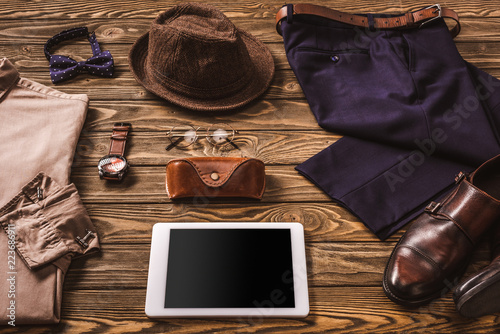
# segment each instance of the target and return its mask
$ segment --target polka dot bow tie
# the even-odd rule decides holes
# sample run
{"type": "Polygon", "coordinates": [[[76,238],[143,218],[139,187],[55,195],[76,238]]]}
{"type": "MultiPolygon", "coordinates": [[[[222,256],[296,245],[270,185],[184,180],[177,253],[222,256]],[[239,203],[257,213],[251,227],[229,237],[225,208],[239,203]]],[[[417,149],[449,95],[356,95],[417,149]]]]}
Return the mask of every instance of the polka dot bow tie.
{"type": "Polygon", "coordinates": [[[49,62],[50,75],[53,83],[61,82],[75,77],[80,73],[87,73],[98,76],[107,77],[112,77],[114,68],[113,59],[109,51],[101,51],[94,32],[89,33],[87,27],[81,27],[63,31],[51,38],[46,43],[44,49],[45,55],[49,62]],[[86,60],[78,62],[69,57],[60,55],[50,55],[49,49],[63,41],[69,40],[83,36],[87,36],[92,48],[93,56],[86,60]]]}

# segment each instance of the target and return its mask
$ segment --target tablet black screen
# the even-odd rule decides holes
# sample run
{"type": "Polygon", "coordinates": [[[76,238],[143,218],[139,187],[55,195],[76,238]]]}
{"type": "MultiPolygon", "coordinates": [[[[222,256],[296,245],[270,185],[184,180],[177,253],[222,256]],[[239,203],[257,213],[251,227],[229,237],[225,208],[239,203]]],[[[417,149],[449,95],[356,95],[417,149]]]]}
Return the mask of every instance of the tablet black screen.
{"type": "Polygon", "coordinates": [[[171,229],[170,234],[165,303],[165,308],[258,308],[262,307],[275,308],[286,308],[295,307],[293,284],[293,272],[290,229],[171,229]]]}

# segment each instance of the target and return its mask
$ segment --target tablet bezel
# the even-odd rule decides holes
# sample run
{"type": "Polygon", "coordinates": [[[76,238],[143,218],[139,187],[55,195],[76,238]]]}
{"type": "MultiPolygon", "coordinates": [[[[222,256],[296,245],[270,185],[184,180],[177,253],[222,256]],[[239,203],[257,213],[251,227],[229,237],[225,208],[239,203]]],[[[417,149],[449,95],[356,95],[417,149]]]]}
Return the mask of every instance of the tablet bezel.
{"type": "MultiPolygon", "coordinates": [[[[188,317],[280,317],[306,317],[309,312],[309,305],[304,235],[304,230],[301,223],[229,223],[158,223],[153,226],[151,249],[149,267],[146,299],[145,312],[148,317],[153,318],[188,317]],[[165,299],[170,229],[290,229],[293,272],[295,303],[295,308],[266,307],[244,308],[164,308],[165,299]]],[[[269,302],[272,306],[272,295],[269,302]]]]}

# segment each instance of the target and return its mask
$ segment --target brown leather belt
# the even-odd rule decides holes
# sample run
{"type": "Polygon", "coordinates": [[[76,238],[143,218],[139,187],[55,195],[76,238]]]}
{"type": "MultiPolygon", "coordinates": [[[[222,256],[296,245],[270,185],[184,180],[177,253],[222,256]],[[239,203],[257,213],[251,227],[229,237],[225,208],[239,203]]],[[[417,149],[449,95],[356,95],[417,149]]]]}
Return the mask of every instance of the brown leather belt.
{"type": "Polygon", "coordinates": [[[276,16],[276,29],[281,36],[281,21],[286,18],[290,9],[292,14],[297,15],[303,14],[314,15],[344,23],[352,25],[374,29],[394,29],[415,28],[439,18],[449,18],[454,20],[456,24],[450,31],[452,37],[458,36],[461,28],[457,13],[450,9],[442,7],[438,4],[433,5],[414,12],[405,13],[399,16],[385,17],[370,17],[342,12],[325,7],[311,4],[296,4],[294,5],[286,5],[279,10],[276,16]],[[291,9],[287,6],[293,6],[291,9]]]}

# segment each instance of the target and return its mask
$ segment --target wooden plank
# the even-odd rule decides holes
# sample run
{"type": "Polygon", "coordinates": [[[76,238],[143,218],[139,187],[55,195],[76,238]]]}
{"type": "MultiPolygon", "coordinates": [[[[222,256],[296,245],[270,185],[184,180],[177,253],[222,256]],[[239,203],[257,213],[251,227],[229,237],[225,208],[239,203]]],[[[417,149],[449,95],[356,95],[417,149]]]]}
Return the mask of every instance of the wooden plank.
{"type": "MultiPolygon", "coordinates": [[[[306,249],[308,280],[308,287],[381,287],[384,269],[396,242],[352,242],[346,243],[326,242],[306,243],[306,249]]],[[[65,290],[94,290],[97,286],[101,290],[112,290],[146,288],[149,264],[150,244],[136,244],[137,240],[131,236],[128,244],[107,243],[104,236],[101,245],[101,252],[81,259],[74,260],[65,279],[65,290]]],[[[489,248],[485,243],[476,251],[464,277],[468,277],[489,263],[489,248]]],[[[306,231],[306,235],[310,232],[306,231]]]]}
{"type": "MultiPolygon", "coordinates": [[[[378,238],[356,217],[333,201],[322,203],[174,203],[161,204],[155,203],[141,204],[103,203],[88,203],[85,193],[81,192],[84,204],[103,241],[109,244],[150,243],[151,237],[151,231],[154,224],[160,222],[299,222],[304,225],[307,243],[318,242],[380,242],[378,238]]],[[[388,241],[397,241],[403,233],[404,228],[386,240],[388,241]]],[[[107,196],[112,198],[113,193],[107,196]]]]}
{"type": "MultiPolygon", "coordinates": [[[[200,138],[197,142],[185,149],[176,148],[166,151],[169,142],[166,133],[169,128],[165,127],[165,132],[132,132],[127,143],[127,156],[132,166],[146,165],[165,166],[168,161],[174,158],[204,156],[254,157],[262,160],[267,164],[288,164],[297,165],[338,140],[340,136],[320,130],[316,131],[253,131],[241,130],[234,140],[237,149],[230,145],[219,147],[212,146],[204,138],[200,138]]],[[[75,154],[73,166],[77,167],[86,166],[95,166],[101,157],[109,152],[110,131],[96,132],[82,133],[75,154]]]]}
{"type": "MultiPolygon", "coordinates": [[[[47,40],[61,31],[80,26],[87,26],[90,31],[95,31],[99,43],[107,48],[114,44],[131,44],[150,29],[153,18],[78,18],[76,19],[62,19],[58,20],[46,19],[35,19],[28,22],[24,20],[0,21],[0,45],[7,50],[14,50],[14,46],[38,47],[43,45],[47,40]]],[[[461,18],[462,29],[459,35],[455,39],[456,43],[467,42],[476,42],[497,41],[500,37],[500,18],[477,17],[473,18],[461,18]]],[[[282,37],[276,32],[274,17],[249,18],[245,17],[234,17],[230,20],[239,28],[249,32],[263,42],[282,44],[282,37]]],[[[82,47],[87,44],[85,39],[79,39],[63,43],[56,48],[65,47],[69,45],[78,45],[80,50],[91,51],[82,47]]],[[[30,55],[29,49],[24,49],[22,55],[30,55]]],[[[5,51],[1,49],[2,55],[6,56],[5,51]]]]}
{"type": "MultiPolygon", "coordinates": [[[[23,4],[5,1],[0,2],[0,16],[5,20],[22,20],[27,21],[35,19],[43,20],[59,19],[118,18],[122,19],[131,18],[147,18],[152,20],[160,13],[178,3],[174,1],[163,1],[159,2],[152,0],[143,1],[131,0],[120,2],[108,2],[105,7],[100,3],[90,3],[84,0],[77,0],[70,2],[59,0],[48,3],[40,2],[32,2],[23,4]]],[[[325,0],[320,4],[328,7],[353,13],[398,13],[420,9],[429,5],[425,0],[411,1],[403,1],[395,0],[382,2],[362,0],[354,2],[346,0],[335,1],[331,0],[325,0]]],[[[273,18],[284,3],[279,0],[269,0],[264,3],[255,2],[201,1],[205,3],[211,3],[221,10],[230,18],[240,17],[255,18],[273,18]]],[[[463,17],[500,17],[500,11],[495,1],[470,0],[472,1],[458,0],[446,5],[459,13],[463,17]]],[[[24,24],[29,27],[28,22],[24,24]]]]}
{"type": "MultiPolygon", "coordinates": [[[[306,242],[348,242],[352,241],[379,242],[378,238],[355,217],[346,210],[341,208],[335,202],[323,203],[309,203],[235,204],[220,203],[200,204],[181,203],[171,204],[109,204],[105,203],[97,204],[89,204],[84,200],[85,206],[100,235],[104,242],[116,244],[139,243],[150,243],[152,226],[158,222],[299,222],[303,224],[306,231],[306,242]]],[[[387,240],[397,241],[403,232],[401,230],[387,240]]]]}
{"type": "MultiPolygon", "coordinates": [[[[108,19],[117,18],[121,19],[132,18],[146,18],[152,20],[159,14],[178,3],[174,1],[165,1],[159,2],[152,0],[143,1],[131,0],[120,2],[108,2],[105,7],[98,3],[93,4],[82,0],[77,0],[70,3],[58,0],[48,5],[44,3],[35,3],[27,5],[21,5],[4,1],[0,2],[2,8],[0,15],[5,19],[29,20],[34,19],[73,19],[104,18],[108,19]]],[[[202,1],[202,3],[210,3],[223,11],[228,17],[233,18],[237,17],[258,18],[264,17],[273,18],[278,10],[283,6],[283,1],[274,0],[264,3],[250,2],[246,3],[223,1],[202,1]]],[[[335,3],[337,9],[353,10],[357,12],[369,9],[378,12],[401,12],[400,1],[394,1],[378,4],[374,1],[361,1],[355,6],[345,0],[339,3],[330,0],[324,2],[324,6],[335,3]]]]}
{"type": "Polygon", "coordinates": [[[200,126],[206,128],[215,123],[222,122],[228,123],[238,131],[258,134],[258,131],[269,129],[284,131],[313,130],[321,132],[306,100],[265,100],[259,99],[240,110],[228,112],[208,112],[198,113],[181,108],[158,99],[148,101],[90,101],[86,122],[82,133],[86,136],[90,136],[95,131],[109,132],[114,122],[127,120],[133,124],[132,136],[139,132],[150,131],[165,134],[173,125],[185,125],[200,126]]]}
{"type": "MultiPolygon", "coordinates": [[[[306,319],[263,319],[257,315],[251,318],[217,319],[173,319],[155,320],[147,319],[144,313],[145,289],[123,290],[66,291],[64,295],[62,319],[61,324],[54,326],[39,326],[38,328],[47,332],[68,333],[92,332],[97,333],[115,333],[125,331],[129,333],[274,333],[383,333],[395,332],[416,333],[491,333],[500,331],[496,316],[488,316],[478,319],[469,319],[461,317],[456,311],[450,293],[427,306],[416,309],[408,309],[392,303],[383,293],[381,287],[340,287],[336,288],[314,287],[310,289],[311,313],[306,319]]],[[[16,333],[23,332],[22,326],[16,333]]]]}

